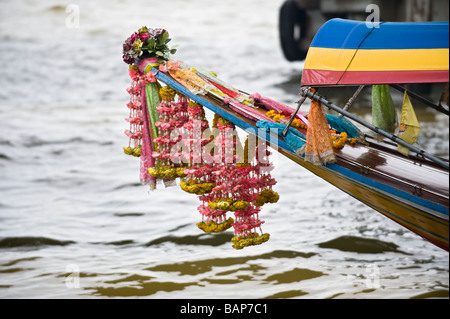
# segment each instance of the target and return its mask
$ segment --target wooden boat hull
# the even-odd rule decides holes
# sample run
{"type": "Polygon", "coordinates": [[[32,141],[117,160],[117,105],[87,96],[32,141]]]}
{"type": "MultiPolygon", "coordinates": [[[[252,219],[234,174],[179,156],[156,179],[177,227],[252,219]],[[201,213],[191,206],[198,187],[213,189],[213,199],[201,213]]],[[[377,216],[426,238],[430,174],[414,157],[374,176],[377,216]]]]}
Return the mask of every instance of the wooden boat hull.
{"type": "MultiPolygon", "coordinates": [[[[300,156],[296,154],[280,136],[276,136],[265,133],[264,138],[279,152],[313,173],[351,196],[410,230],[444,250],[449,250],[449,228],[448,224],[449,214],[449,172],[423,159],[413,157],[409,159],[399,156],[389,149],[373,143],[369,145],[347,146],[336,152],[337,163],[333,164],[318,166],[306,161],[300,156]]],[[[224,103],[209,96],[201,96],[192,93],[169,76],[157,70],[153,70],[159,80],[184,95],[223,117],[249,133],[254,134],[258,131],[256,122],[242,115],[227,107],[224,103]]],[[[261,115],[268,110],[260,109],[261,115]]]]}
{"type": "MultiPolygon", "coordinates": [[[[448,215],[445,219],[445,213],[432,211],[424,205],[420,205],[409,200],[405,199],[405,194],[400,194],[396,196],[388,191],[384,185],[378,186],[371,185],[375,181],[369,182],[365,176],[349,172],[345,172],[342,168],[335,164],[324,166],[315,166],[285,151],[280,151],[292,160],[304,167],[319,177],[340,189],[361,202],[424,238],[439,247],[445,250],[449,251],[449,230],[448,215]]],[[[442,211],[445,211],[446,207],[442,207],[442,211]]]]}

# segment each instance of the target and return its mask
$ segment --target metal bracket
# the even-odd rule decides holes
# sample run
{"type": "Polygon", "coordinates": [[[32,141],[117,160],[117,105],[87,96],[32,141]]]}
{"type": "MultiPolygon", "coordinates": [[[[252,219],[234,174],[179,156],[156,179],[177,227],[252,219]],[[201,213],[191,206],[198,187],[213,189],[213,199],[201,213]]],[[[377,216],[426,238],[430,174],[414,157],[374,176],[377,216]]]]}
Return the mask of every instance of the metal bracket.
{"type": "Polygon", "coordinates": [[[369,166],[365,165],[361,165],[360,169],[361,173],[366,174],[364,175],[369,175],[371,170],[371,168],[369,166]]]}
{"type": "MultiPolygon", "coordinates": [[[[361,85],[354,94],[349,100],[346,105],[345,105],[343,109],[344,111],[348,111],[348,110],[353,104],[361,92],[365,87],[365,85],[361,85]]],[[[343,116],[342,114],[339,116],[343,116]]]]}
{"type": "Polygon", "coordinates": [[[423,191],[422,187],[418,186],[419,185],[414,185],[413,188],[413,190],[412,194],[415,195],[420,196],[422,195],[422,191],[423,191]]]}
{"type": "Polygon", "coordinates": [[[288,123],[282,133],[282,137],[286,137],[288,131],[292,123],[295,118],[301,107],[305,101],[307,97],[307,94],[311,88],[307,86],[304,87],[301,87],[300,94],[301,98],[298,102],[297,104],[298,104],[296,109],[294,113],[292,114],[290,119],[288,123]]]}

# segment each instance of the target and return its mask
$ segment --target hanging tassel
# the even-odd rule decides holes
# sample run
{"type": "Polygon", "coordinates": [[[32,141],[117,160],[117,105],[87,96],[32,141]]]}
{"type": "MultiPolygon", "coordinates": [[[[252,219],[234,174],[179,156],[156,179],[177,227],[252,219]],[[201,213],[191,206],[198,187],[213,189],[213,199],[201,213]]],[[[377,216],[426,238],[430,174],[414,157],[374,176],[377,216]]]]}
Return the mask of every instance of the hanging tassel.
{"type": "MultiPolygon", "coordinates": [[[[389,85],[373,85],[372,92],[372,124],[377,127],[389,133],[394,133],[398,126],[398,117],[390,92],[389,85]]],[[[382,140],[385,138],[380,135],[376,135],[378,140],[382,140]]]]}
{"type": "Polygon", "coordinates": [[[320,102],[312,100],[308,117],[310,124],[311,124],[307,131],[305,153],[305,160],[314,164],[315,165],[323,165],[336,162],[336,158],[333,149],[333,144],[325,112],[320,102]]]}

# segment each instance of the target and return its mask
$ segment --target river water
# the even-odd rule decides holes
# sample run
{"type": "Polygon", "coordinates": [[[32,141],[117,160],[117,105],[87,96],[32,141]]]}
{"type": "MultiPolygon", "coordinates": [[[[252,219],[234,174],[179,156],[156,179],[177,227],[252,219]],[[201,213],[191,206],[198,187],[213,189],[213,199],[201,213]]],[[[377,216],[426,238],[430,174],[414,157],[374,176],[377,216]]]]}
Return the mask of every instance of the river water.
{"type": "MultiPolygon", "coordinates": [[[[198,199],[176,187],[152,191],[139,183],[139,161],[122,154],[122,147],[129,143],[125,135],[129,79],[126,66],[121,59],[122,42],[141,26],[166,28],[170,33],[173,43],[181,45],[174,58],[215,71],[222,78],[247,92],[258,92],[294,107],[297,97],[302,62],[290,63],[283,58],[277,34],[278,11],[282,1],[233,0],[223,1],[192,0],[84,1],[65,2],[28,0],[20,1],[4,0],[0,4],[0,298],[312,298],[378,298],[382,299],[440,297],[449,298],[449,265],[448,254],[357,201],[280,155],[274,154],[276,186],[281,201],[263,208],[261,216],[266,222],[262,228],[272,236],[266,244],[237,251],[231,247],[232,232],[216,235],[205,235],[195,225],[200,219],[197,209],[198,199]],[[336,248],[323,248],[320,244],[333,240],[337,242],[336,248]]],[[[448,118],[432,110],[419,110],[423,129],[419,142],[434,154],[448,157],[448,118]]],[[[367,117],[370,110],[358,105],[356,111],[367,117]]]]}

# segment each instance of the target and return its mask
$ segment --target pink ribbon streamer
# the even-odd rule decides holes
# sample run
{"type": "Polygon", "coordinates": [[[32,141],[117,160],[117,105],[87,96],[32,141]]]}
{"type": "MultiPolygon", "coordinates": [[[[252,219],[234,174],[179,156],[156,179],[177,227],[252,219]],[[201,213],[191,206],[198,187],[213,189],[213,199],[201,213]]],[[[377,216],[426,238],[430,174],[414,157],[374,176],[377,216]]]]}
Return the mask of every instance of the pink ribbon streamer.
{"type": "MultiPolygon", "coordinates": [[[[249,96],[253,99],[253,100],[262,104],[268,109],[292,115],[294,113],[294,109],[271,99],[266,97],[262,97],[259,93],[256,93],[249,96]]],[[[299,112],[298,112],[296,117],[300,119],[303,123],[309,127],[310,125],[308,120],[299,112]]]]}
{"type": "Polygon", "coordinates": [[[229,106],[227,107],[229,107],[238,113],[246,117],[255,121],[260,121],[262,117],[263,119],[270,122],[274,122],[274,121],[263,114],[260,113],[256,111],[252,108],[240,103],[235,102],[230,98],[225,98],[223,102],[229,106]],[[237,108],[232,105],[234,104],[240,107],[241,109],[237,108]],[[245,112],[241,110],[242,109],[246,111],[245,112]],[[234,103],[229,103],[232,102],[234,103]]]}
{"type": "Polygon", "coordinates": [[[155,161],[152,155],[154,150],[153,143],[153,138],[152,133],[150,127],[150,120],[147,102],[145,85],[142,85],[141,90],[141,102],[143,118],[143,126],[142,147],[140,159],[140,181],[145,184],[156,185],[156,178],[152,176],[148,173],[148,168],[151,168],[155,166],[155,161]]]}

